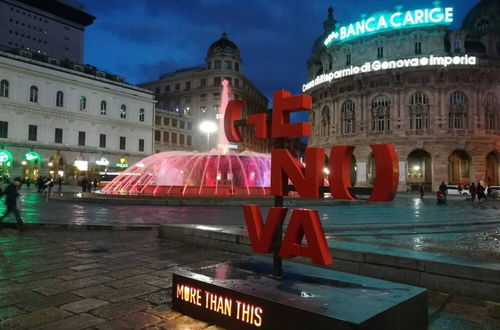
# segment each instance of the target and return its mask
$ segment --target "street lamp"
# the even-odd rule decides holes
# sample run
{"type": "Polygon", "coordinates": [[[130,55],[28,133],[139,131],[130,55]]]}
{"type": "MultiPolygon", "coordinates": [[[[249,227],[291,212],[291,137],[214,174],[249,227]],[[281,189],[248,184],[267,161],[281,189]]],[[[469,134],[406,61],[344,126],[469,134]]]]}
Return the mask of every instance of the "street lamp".
{"type": "Polygon", "coordinates": [[[212,121],[207,120],[202,122],[201,122],[199,126],[200,131],[207,134],[207,147],[210,148],[209,140],[210,134],[216,132],[217,128],[217,125],[212,121]]]}

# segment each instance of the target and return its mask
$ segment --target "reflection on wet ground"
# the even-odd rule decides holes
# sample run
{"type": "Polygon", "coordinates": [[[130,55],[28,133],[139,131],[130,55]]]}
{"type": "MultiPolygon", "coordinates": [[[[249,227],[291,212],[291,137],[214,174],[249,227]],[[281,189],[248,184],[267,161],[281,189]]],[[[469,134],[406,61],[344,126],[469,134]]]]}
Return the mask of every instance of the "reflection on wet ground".
{"type": "MultiPolygon", "coordinates": [[[[447,205],[437,205],[433,196],[428,196],[423,200],[411,195],[401,195],[390,203],[372,203],[352,205],[313,206],[318,210],[327,234],[335,241],[410,249],[416,251],[428,251],[444,253],[461,251],[471,257],[478,256],[500,260],[500,201],[487,201],[473,204],[461,198],[450,199],[447,205]]],[[[44,197],[36,193],[22,193],[21,204],[23,216],[26,223],[57,223],[72,224],[117,225],[127,224],[138,225],[167,224],[196,224],[244,227],[244,219],[240,206],[156,206],[122,205],[99,203],[74,203],[52,200],[47,202],[44,197]]],[[[0,214],[5,208],[2,202],[0,214]]],[[[14,222],[12,217],[6,221],[14,222]]]]}

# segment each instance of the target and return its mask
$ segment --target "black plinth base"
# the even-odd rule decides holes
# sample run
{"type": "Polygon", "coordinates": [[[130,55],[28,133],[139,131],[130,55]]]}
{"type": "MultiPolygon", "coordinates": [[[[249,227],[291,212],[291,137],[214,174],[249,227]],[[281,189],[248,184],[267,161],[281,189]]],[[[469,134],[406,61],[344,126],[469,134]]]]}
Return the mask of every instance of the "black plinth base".
{"type": "Polygon", "coordinates": [[[412,286],[288,262],[283,263],[284,278],[276,279],[271,276],[272,265],[271,259],[262,257],[252,257],[240,261],[220,264],[195,270],[191,272],[179,272],[173,275],[172,305],[175,310],[200,320],[226,328],[239,330],[250,329],[290,330],[301,329],[382,329],[387,330],[396,329],[415,330],[426,329],[428,324],[427,307],[427,294],[425,289],[412,286]]]}

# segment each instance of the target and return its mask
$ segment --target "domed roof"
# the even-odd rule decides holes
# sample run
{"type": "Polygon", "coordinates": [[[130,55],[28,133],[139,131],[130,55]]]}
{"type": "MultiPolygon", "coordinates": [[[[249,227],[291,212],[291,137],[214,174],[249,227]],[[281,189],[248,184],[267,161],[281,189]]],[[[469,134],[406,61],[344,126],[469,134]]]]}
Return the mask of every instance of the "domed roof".
{"type": "Polygon", "coordinates": [[[228,39],[227,37],[227,33],[223,32],[220,39],[216,41],[209,47],[207,56],[220,55],[235,55],[239,57],[239,50],[235,43],[228,39]]]}
{"type": "Polygon", "coordinates": [[[482,0],[475,6],[474,6],[464,19],[462,23],[462,28],[467,30],[480,32],[493,30],[494,29],[498,29],[500,26],[500,0],[482,0]]]}

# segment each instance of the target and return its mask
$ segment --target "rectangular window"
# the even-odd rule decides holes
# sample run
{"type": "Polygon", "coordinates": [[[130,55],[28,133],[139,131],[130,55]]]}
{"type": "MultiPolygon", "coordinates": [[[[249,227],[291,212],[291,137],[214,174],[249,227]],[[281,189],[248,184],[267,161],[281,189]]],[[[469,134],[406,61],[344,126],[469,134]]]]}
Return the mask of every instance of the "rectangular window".
{"type": "Polygon", "coordinates": [[[346,57],[346,65],[350,65],[351,63],[351,54],[347,54],[346,57]]]}
{"type": "Polygon", "coordinates": [[[377,50],[377,58],[383,58],[384,54],[383,49],[383,47],[378,47],[377,50]]]}
{"type": "Polygon", "coordinates": [[[232,70],[232,62],[230,61],[225,61],[224,64],[224,68],[228,70],[232,70]]]}
{"type": "Polygon", "coordinates": [[[177,119],[172,119],[172,127],[177,127],[177,119]]]}
{"type": "Polygon", "coordinates": [[[419,55],[420,53],[421,55],[421,42],[415,42],[415,54],[419,55]]]}
{"type": "Polygon", "coordinates": [[[165,93],[171,92],[170,91],[170,85],[166,85],[165,88],[165,93]]]}
{"type": "Polygon", "coordinates": [[[163,141],[164,143],[168,143],[169,142],[169,138],[170,134],[168,131],[164,131],[163,134],[163,141]]]}
{"type": "Polygon", "coordinates": [[[201,94],[200,97],[200,102],[206,102],[206,94],[201,94]]]}
{"type": "Polygon", "coordinates": [[[155,90],[155,94],[160,94],[160,87],[156,87],[155,90]]]}
{"type": "Polygon", "coordinates": [[[214,63],[214,69],[221,69],[221,61],[219,60],[215,60],[214,63]]]}
{"type": "Polygon", "coordinates": [[[164,126],[168,126],[170,123],[170,118],[163,117],[165,118],[163,120],[164,126]]]}
{"type": "Polygon", "coordinates": [[[234,63],[235,71],[238,71],[239,73],[239,63],[237,62],[234,63]]]}
{"type": "Polygon", "coordinates": [[[63,129],[59,128],[55,128],[55,137],[54,142],[60,144],[63,142],[63,129]]]}
{"type": "Polygon", "coordinates": [[[235,87],[239,87],[239,79],[235,79],[234,83],[235,87]]]}
{"type": "Polygon", "coordinates": [[[187,81],[185,84],[185,90],[190,90],[191,88],[191,81],[187,81]]]}
{"type": "Polygon", "coordinates": [[[175,86],[175,91],[180,91],[180,83],[176,83],[175,86]]]}
{"type": "Polygon", "coordinates": [[[207,86],[207,80],[208,79],[204,78],[200,80],[200,87],[203,88],[207,86]]]}
{"type": "Polygon", "coordinates": [[[215,92],[217,93],[213,93],[213,99],[216,100],[220,100],[220,92],[215,92]]]}
{"type": "Polygon", "coordinates": [[[37,141],[37,125],[29,125],[28,140],[31,141],[37,141]]]}
{"type": "Polygon", "coordinates": [[[188,130],[192,130],[192,123],[190,122],[187,123],[187,128],[188,130]]]}
{"type": "Polygon", "coordinates": [[[177,135],[176,133],[172,133],[171,139],[173,144],[177,144],[177,135]]]}
{"type": "Polygon", "coordinates": [[[104,134],[100,134],[99,139],[99,147],[102,148],[106,148],[106,135],[104,134]]]}
{"type": "Polygon", "coordinates": [[[144,139],[139,139],[139,152],[143,152],[144,151],[144,147],[145,143],[144,139]]]}
{"type": "Polygon", "coordinates": [[[120,137],[120,139],[119,146],[120,150],[125,150],[126,148],[126,137],[120,137]]]}
{"type": "Polygon", "coordinates": [[[155,141],[159,142],[160,140],[161,142],[161,131],[159,130],[155,130],[155,141]]]}
{"type": "Polygon", "coordinates": [[[454,46],[454,52],[457,53],[461,52],[461,41],[459,40],[455,40],[453,44],[454,46]]]}
{"type": "Polygon", "coordinates": [[[187,138],[187,145],[190,146],[192,145],[192,136],[188,135],[187,138]]]}
{"type": "Polygon", "coordinates": [[[85,146],[86,133],[82,131],[79,131],[78,134],[78,145],[81,146],[85,146]]]}
{"type": "Polygon", "coordinates": [[[161,125],[161,116],[155,116],[155,125],[161,125]]]}
{"type": "Polygon", "coordinates": [[[180,129],[184,129],[185,127],[185,122],[181,120],[179,123],[180,129]]]}
{"type": "Polygon", "coordinates": [[[7,138],[8,136],[8,122],[4,121],[0,121],[0,138],[7,138]]]}
{"type": "Polygon", "coordinates": [[[215,85],[213,86],[220,87],[221,83],[221,78],[219,77],[215,77],[213,78],[214,84],[215,85]]]}
{"type": "Polygon", "coordinates": [[[185,138],[184,134],[179,134],[179,144],[184,145],[184,136],[185,138]]]}

